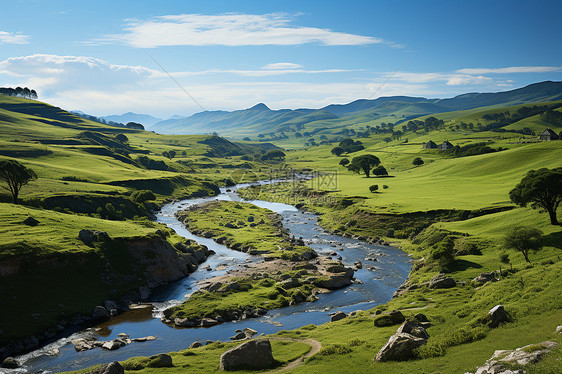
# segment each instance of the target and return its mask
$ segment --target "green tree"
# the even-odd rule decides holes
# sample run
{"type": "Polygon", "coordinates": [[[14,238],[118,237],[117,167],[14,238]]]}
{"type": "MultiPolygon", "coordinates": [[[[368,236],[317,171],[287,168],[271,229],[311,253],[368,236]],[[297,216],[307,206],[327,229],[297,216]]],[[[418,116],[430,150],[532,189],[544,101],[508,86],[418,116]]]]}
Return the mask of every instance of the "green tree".
{"type": "Polygon", "coordinates": [[[354,157],[348,167],[349,170],[360,174],[362,170],[368,179],[370,176],[370,169],[380,164],[379,158],[373,155],[368,154],[360,156],[354,157]]]}
{"type": "Polygon", "coordinates": [[[337,156],[339,156],[344,153],[344,149],[342,147],[336,146],[338,147],[334,147],[331,151],[331,153],[337,156]]]}
{"type": "Polygon", "coordinates": [[[550,219],[552,225],[559,225],[556,213],[558,207],[562,201],[562,167],[553,169],[544,168],[537,170],[531,170],[524,176],[518,185],[510,191],[509,196],[512,202],[524,207],[529,204],[534,208],[541,208],[548,212],[550,219]]]}
{"type": "Polygon", "coordinates": [[[260,158],[263,160],[268,160],[278,158],[276,159],[281,159],[285,158],[285,154],[283,151],[279,150],[273,150],[269,151],[260,158]]]}
{"type": "Polygon", "coordinates": [[[344,158],[340,160],[339,164],[345,167],[345,166],[349,164],[350,162],[348,158],[344,158]]]}
{"type": "Polygon", "coordinates": [[[388,173],[385,167],[381,165],[378,166],[372,170],[372,173],[377,176],[388,176],[388,173]]]}
{"type": "Polygon", "coordinates": [[[375,192],[379,189],[379,186],[377,185],[371,185],[369,188],[370,192],[374,193],[375,192]]]}
{"type": "Polygon", "coordinates": [[[14,204],[18,204],[18,198],[21,188],[30,181],[37,178],[36,173],[32,169],[28,168],[14,160],[2,160],[0,163],[0,180],[5,181],[8,187],[3,187],[10,192],[13,198],[14,204]]]}
{"type": "Polygon", "coordinates": [[[419,157],[418,157],[413,160],[413,165],[418,166],[420,166],[424,164],[424,161],[419,157]]]}
{"type": "Polygon", "coordinates": [[[542,238],[542,231],[534,228],[519,226],[510,229],[504,239],[504,245],[508,248],[514,249],[522,253],[526,261],[530,263],[529,257],[528,256],[530,251],[538,251],[543,247],[542,238]]]}

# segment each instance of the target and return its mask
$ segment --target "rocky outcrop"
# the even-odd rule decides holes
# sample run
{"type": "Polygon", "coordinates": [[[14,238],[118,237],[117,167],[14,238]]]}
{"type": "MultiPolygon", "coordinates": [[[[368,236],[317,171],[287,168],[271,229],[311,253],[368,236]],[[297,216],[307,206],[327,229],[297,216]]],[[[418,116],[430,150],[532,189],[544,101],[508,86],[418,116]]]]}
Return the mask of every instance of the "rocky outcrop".
{"type": "Polygon", "coordinates": [[[491,309],[488,313],[487,320],[486,318],[487,325],[491,328],[495,328],[497,327],[502,323],[511,321],[503,305],[499,304],[501,305],[497,305],[491,309]]]}
{"type": "Polygon", "coordinates": [[[160,354],[153,356],[149,357],[148,367],[154,368],[173,367],[173,362],[171,357],[167,354],[160,354]]]}
{"type": "Polygon", "coordinates": [[[414,350],[427,343],[427,340],[407,333],[397,333],[390,337],[388,341],[380,350],[375,357],[374,361],[404,361],[415,358],[414,350]]]}
{"type": "Polygon", "coordinates": [[[331,315],[330,322],[333,322],[338,321],[347,317],[348,315],[345,313],[341,311],[339,311],[331,315]]]}
{"type": "Polygon", "coordinates": [[[484,284],[488,282],[493,282],[497,280],[496,278],[496,274],[495,272],[491,272],[487,273],[484,272],[479,275],[473,279],[472,278],[472,282],[477,284],[480,285],[484,284]]]}
{"type": "Polygon", "coordinates": [[[445,275],[441,273],[436,276],[430,280],[429,284],[429,288],[436,289],[443,289],[452,288],[456,286],[456,283],[454,279],[445,275]]]}
{"type": "Polygon", "coordinates": [[[374,326],[377,327],[384,327],[399,324],[405,321],[405,316],[399,311],[394,310],[396,311],[391,311],[390,313],[382,315],[374,319],[374,326]]]}
{"type": "Polygon", "coordinates": [[[529,345],[513,350],[496,350],[490,359],[487,360],[485,364],[476,368],[475,374],[523,374],[527,371],[523,369],[512,369],[512,365],[518,365],[525,366],[535,364],[541,360],[543,356],[557,347],[559,343],[548,341],[546,341],[541,343],[529,345]]]}
{"type": "Polygon", "coordinates": [[[118,363],[120,362],[112,362],[112,363],[104,365],[103,365],[99,368],[93,371],[88,372],[87,374],[124,374],[124,368],[118,363]]]}
{"type": "Polygon", "coordinates": [[[35,226],[37,226],[40,222],[36,219],[31,216],[28,216],[23,222],[23,224],[34,227],[35,226]]]}
{"type": "Polygon", "coordinates": [[[263,339],[259,339],[246,342],[237,347],[227,351],[220,356],[220,369],[228,371],[249,369],[250,370],[259,370],[268,369],[274,367],[276,362],[273,357],[271,346],[269,340],[263,339]]]}
{"type": "Polygon", "coordinates": [[[18,362],[15,358],[9,357],[8,357],[4,359],[1,365],[2,368],[11,369],[16,369],[20,366],[18,362]]]}
{"type": "Polygon", "coordinates": [[[418,338],[424,339],[428,339],[429,335],[421,323],[412,321],[406,321],[399,327],[396,333],[396,334],[400,334],[405,333],[412,335],[418,338]]]}
{"type": "Polygon", "coordinates": [[[85,244],[89,246],[92,246],[94,242],[102,242],[109,241],[110,237],[106,232],[102,231],[82,229],[79,233],[78,238],[79,239],[85,244]]]}
{"type": "Polygon", "coordinates": [[[118,338],[111,341],[99,341],[94,337],[89,336],[72,340],[71,343],[73,344],[76,351],[80,352],[96,348],[102,348],[108,350],[115,350],[125,346],[134,342],[144,342],[149,341],[156,340],[156,337],[150,336],[143,337],[130,339],[128,334],[121,333],[118,338]]]}

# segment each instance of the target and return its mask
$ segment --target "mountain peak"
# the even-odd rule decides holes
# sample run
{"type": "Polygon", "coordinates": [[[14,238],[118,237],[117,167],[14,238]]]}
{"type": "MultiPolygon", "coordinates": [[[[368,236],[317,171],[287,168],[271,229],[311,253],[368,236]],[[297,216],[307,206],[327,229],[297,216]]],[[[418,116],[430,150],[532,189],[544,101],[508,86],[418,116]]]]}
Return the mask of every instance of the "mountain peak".
{"type": "Polygon", "coordinates": [[[259,103],[254,106],[248,109],[251,110],[271,110],[263,103],[259,103]]]}

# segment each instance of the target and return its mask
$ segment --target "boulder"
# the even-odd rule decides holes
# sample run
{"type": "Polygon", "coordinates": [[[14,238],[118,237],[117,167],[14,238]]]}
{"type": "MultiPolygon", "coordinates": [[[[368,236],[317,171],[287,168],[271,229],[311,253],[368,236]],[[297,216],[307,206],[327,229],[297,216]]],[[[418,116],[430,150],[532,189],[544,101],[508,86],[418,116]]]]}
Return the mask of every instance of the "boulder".
{"type": "Polygon", "coordinates": [[[102,306],[96,306],[92,314],[92,318],[97,319],[101,319],[108,318],[110,315],[109,311],[104,307],[102,306]]]}
{"type": "Polygon", "coordinates": [[[341,311],[339,311],[331,315],[330,322],[333,322],[338,321],[347,317],[348,315],[345,313],[341,311]]]}
{"type": "Polygon", "coordinates": [[[399,327],[396,333],[397,334],[406,333],[422,339],[428,339],[429,335],[423,326],[419,323],[418,322],[406,321],[399,327]]]}
{"type": "Polygon", "coordinates": [[[115,350],[120,348],[126,345],[126,343],[120,339],[114,339],[114,340],[107,342],[104,343],[101,348],[103,349],[110,350],[115,350]]]}
{"type": "Polygon", "coordinates": [[[427,343],[426,339],[419,338],[410,334],[404,333],[397,333],[390,337],[388,341],[375,356],[374,361],[404,361],[415,358],[414,350],[427,343]]]}
{"type": "Polygon", "coordinates": [[[90,230],[82,229],[79,233],[78,238],[85,244],[89,246],[90,246],[95,242],[101,242],[110,240],[109,236],[106,232],[102,231],[90,230]]]}
{"type": "Polygon", "coordinates": [[[243,331],[245,335],[249,338],[250,338],[257,334],[257,331],[253,329],[249,328],[244,328],[243,331]]]}
{"type": "Polygon", "coordinates": [[[247,338],[246,334],[242,332],[238,332],[237,334],[229,338],[231,340],[242,340],[247,338]]]}
{"type": "Polygon", "coordinates": [[[74,346],[75,350],[78,352],[80,352],[95,348],[96,347],[95,343],[96,343],[94,339],[79,338],[79,339],[72,340],[71,342],[74,346]]]}
{"type": "Polygon", "coordinates": [[[476,368],[475,374],[522,374],[526,373],[525,366],[529,365],[533,365],[540,361],[544,355],[556,348],[559,344],[555,342],[546,341],[541,343],[529,345],[513,350],[496,350],[490,359],[487,360],[485,364],[476,368]],[[513,366],[523,366],[523,368],[513,370],[513,366]]]}
{"type": "Polygon", "coordinates": [[[23,222],[23,224],[34,227],[35,226],[37,226],[40,222],[34,218],[30,216],[28,216],[23,222]]]}
{"type": "Polygon", "coordinates": [[[429,281],[429,288],[436,289],[443,289],[452,288],[456,286],[456,283],[454,279],[450,277],[448,277],[443,274],[439,274],[429,281]]]}
{"type": "Polygon", "coordinates": [[[495,281],[496,280],[496,276],[495,272],[485,273],[486,272],[482,273],[478,276],[473,279],[472,278],[472,282],[479,284],[484,284],[491,281],[495,281]]]}
{"type": "Polygon", "coordinates": [[[120,362],[114,362],[107,364],[100,367],[93,371],[86,373],[89,374],[124,374],[124,368],[118,363],[120,362]]]}
{"type": "Polygon", "coordinates": [[[154,336],[145,336],[147,337],[143,337],[135,338],[131,339],[131,341],[136,342],[144,342],[149,341],[156,340],[156,337],[154,336]]]}
{"type": "Polygon", "coordinates": [[[1,367],[3,368],[10,369],[15,369],[19,367],[20,366],[16,359],[15,359],[12,357],[6,357],[2,363],[1,367]]]}
{"type": "Polygon", "coordinates": [[[419,322],[429,322],[428,318],[423,314],[421,313],[417,313],[419,314],[414,315],[414,319],[415,319],[419,322]]]}
{"type": "Polygon", "coordinates": [[[399,311],[394,310],[396,311],[393,311],[388,314],[382,315],[378,317],[374,320],[374,326],[377,327],[383,327],[390,326],[402,323],[406,320],[403,314],[399,311]]]}
{"type": "Polygon", "coordinates": [[[501,323],[505,322],[509,322],[509,317],[506,312],[503,305],[499,304],[494,307],[488,312],[487,323],[490,328],[494,328],[498,327],[501,323]]]}
{"type": "Polygon", "coordinates": [[[194,321],[187,318],[175,318],[174,320],[174,324],[179,327],[195,327],[195,325],[196,325],[194,321]]]}
{"type": "Polygon", "coordinates": [[[201,323],[200,325],[203,327],[208,327],[216,325],[219,323],[217,320],[209,318],[202,318],[201,323]]]}
{"type": "Polygon", "coordinates": [[[149,357],[149,361],[147,365],[149,367],[154,368],[171,367],[175,366],[173,364],[172,357],[167,354],[160,354],[153,356],[149,357]]]}
{"type": "Polygon", "coordinates": [[[202,346],[202,343],[198,342],[194,342],[188,347],[191,349],[198,348],[202,346]]]}
{"type": "Polygon", "coordinates": [[[237,347],[223,353],[220,358],[220,369],[228,371],[249,369],[252,370],[257,370],[268,369],[274,367],[276,362],[273,357],[271,347],[269,340],[263,339],[258,339],[243,343],[237,347]]]}

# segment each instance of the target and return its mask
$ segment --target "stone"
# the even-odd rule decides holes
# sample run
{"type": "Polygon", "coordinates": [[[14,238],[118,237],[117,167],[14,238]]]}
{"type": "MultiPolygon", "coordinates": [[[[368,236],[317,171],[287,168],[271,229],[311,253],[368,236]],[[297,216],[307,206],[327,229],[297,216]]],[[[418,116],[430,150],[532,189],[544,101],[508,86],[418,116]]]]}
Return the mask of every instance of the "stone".
{"type": "Polygon", "coordinates": [[[102,349],[111,350],[115,350],[120,348],[126,345],[126,343],[119,339],[117,339],[107,342],[105,342],[101,347],[102,349]]]}
{"type": "Polygon", "coordinates": [[[429,322],[428,318],[423,314],[421,313],[417,313],[419,314],[414,315],[414,319],[415,319],[419,322],[429,322]]]}
{"type": "Polygon", "coordinates": [[[495,272],[491,272],[487,273],[483,272],[485,273],[482,273],[478,276],[473,279],[472,278],[472,282],[476,283],[481,285],[491,281],[495,281],[496,280],[496,276],[495,272]]]}
{"type": "Polygon", "coordinates": [[[557,332],[562,334],[562,326],[557,326],[556,331],[557,332]]]}
{"type": "Polygon", "coordinates": [[[79,233],[78,238],[85,244],[91,246],[95,242],[101,242],[110,240],[109,236],[106,232],[102,231],[90,230],[82,229],[79,233]]]}
{"type": "Polygon", "coordinates": [[[514,365],[520,365],[524,367],[528,365],[534,365],[540,361],[544,355],[556,348],[559,344],[555,342],[545,341],[538,344],[533,344],[518,348],[514,350],[496,350],[490,359],[487,360],[485,364],[476,368],[475,374],[523,374],[527,372],[524,368],[516,369],[515,370],[511,369],[514,365]]]}
{"type": "Polygon", "coordinates": [[[202,343],[198,342],[194,342],[188,347],[191,349],[198,348],[202,346],[202,343]]]}
{"type": "Polygon", "coordinates": [[[171,357],[167,354],[160,354],[153,356],[149,357],[149,362],[147,366],[152,368],[173,367],[173,362],[171,357]]]}
{"type": "Polygon", "coordinates": [[[240,332],[235,335],[229,338],[231,340],[242,340],[247,338],[246,334],[242,332],[240,332]]]}
{"type": "Polygon", "coordinates": [[[147,336],[145,337],[136,338],[130,339],[134,342],[144,342],[149,341],[156,340],[156,337],[154,336],[147,336]]]}
{"type": "Polygon", "coordinates": [[[397,333],[390,337],[388,341],[380,350],[375,357],[374,361],[405,361],[415,357],[414,350],[427,343],[426,339],[419,338],[406,333],[397,333]]]}
{"type": "Polygon", "coordinates": [[[220,369],[228,371],[249,369],[252,370],[259,370],[273,368],[275,365],[275,361],[272,354],[271,345],[268,339],[258,339],[243,343],[237,347],[223,353],[220,358],[220,369]]]}
{"type": "Polygon", "coordinates": [[[456,283],[454,279],[450,277],[448,277],[443,274],[439,274],[429,281],[429,288],[436,289],[443,289],[452,288],[456,286],[456,283]]]}
{"type": "Polygon", "coordinates": [[[396,311],[393,311],[388,314],[382,315],[378,317],[374,320],[374,326],[377,327],[384,327],[399,324],[405,321],[405,318],[403,314],[399,311],[394,310],[396,311]]]}
{"type": "Polygon", "coordinates": [[[74,346],[75,350],[78,352],[80,352],[95,348],[96,347],[95,343],[96,343],[94,339],[79,338],[79,339],[72,340],[71,342],[74,346]]]}
{"type": "Polygon", "coordinates": [[[341,311],[339,311],[331,315],[330,322],[333,322],[338,321],[347,317],[348,315],[345,313],[341,311]]]}
{"type": "Polygon", "coordinates": [[[40,222],[36,219],[30,216],[28,216],[23,222],[23,224],[34,227],[35,226],[37,226],[40,222]]]}
{"type": "Polygon", "coordinates": [[[208,327],[216,325],[219,323],[217,320],[209,318],[202,318],[201,322],[201,326],[204,327],[208,327]]]}
{"type": "Polygon", "coordinates": [[[2,363],[1,367],[3,368],[10,369],[15,369],[19,367],[20,366],[16,359],[15,359],[12,357],[6,357],[2,363]]]}
{"type": "Polygon", "coordinates": [[[109,311],[104,307],[102,306],[96,306],[92,314],[92,318],[97,319],[101,319],[108,318],[110,315],[109,311]]]}
{"type": "Polygon", "coordinates": [[[179,327],[195,327],[195,322],[187,318],[175,318],[174,320],[174,324],[179,327]]]}
{"type": "Polygon", "coordinates": [[[503,305],[499,304],[492,308],[488,313],[488,325],[490,328],[494,328],[498,327],[501,323],[505,322],[509,322],[509,317],[506,312],[503,305]]]}
{"type": "Polygon", "coordinates": [[[93,371],[86,373],[89,374],[124,374],[124,368],[118,363],[120,362],[113,362],[109,364],[103,365],[99,368],[93,371]]]}
{"type": "Polygon", "coordinates": [[[419,323],[418,322],[406,321],[399,327],[396,333],[397,334],[406,333],[422,339],[428,339],[429,335],[423,326],[419,323]]]}
{"type": "Polygon", "coordinates": [[[245,335],[249,338],[250,338],[257,334],[257,331],[253,329],[249,328],[244,328],[243,331],[245,335]]]}

